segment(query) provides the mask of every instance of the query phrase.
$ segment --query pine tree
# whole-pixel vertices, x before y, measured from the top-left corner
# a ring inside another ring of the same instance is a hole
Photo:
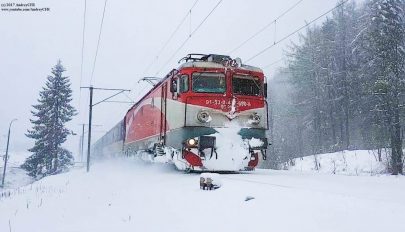
[[[35,145],[29,151],[33,153],[25,162],[21,167],[28,172],[30,176],[37,177],[42,177],[47,175],[56,174],[66,169],[73,164],[73,157],[70,152],[61,146],[66,140],[67,136],[71,133],[64,125],[70,121],[77,111],[70,105],[72,98],[72,91],[70,87],[70,82],[68,77],[63,76],[64,68],[59,60],[56,65],[52,68],[52,75],[48,76],[45,87],[42,88],[39,95],[38,104],[33,105],[34,110],[31,112],[35,119],[30,120],[33,125],[32,129],[27,132],[26,136],[35,140]]]
[[[298,44],[293,44],[288,52],[288,67],[276,74],[274,78],[279,79],[288,78],[291,88],[289,99],[273,98],[273,114],[280,117],[274,117],[274,143],[275,151],[281,159],[347,149],[378,149],[378,160],[382,162],[381,149],[391,148],[392,160],[387,168],[394,174],[401,173],[403,169],[403,143],[405,132],[405,14],[405,0],[371,0],[363,3],[358,8],[353,1],[345,4],[334,11],[332,17],[326,19],[324,23],[310,28],[301,36]],[[297,141],[294,146],[284,146],[285,137]],[[291,115],[282,113],[287,102],[291,102],[290,109]],[[297,120],[291,120],[293,115]],[[283,72],[289,74],[284,77]]]
[[[403,164],[402,158],[403,156],[401,134],[400,107],[401,93],[405,92],[405,79],[404,75],[405,71],[405,43],[405,21],[403,9],[403,1],[399,0],[374,0],[370,2],[371,22],[369,32],[369,41],[371,45],[374,62],[373,91],[377,99],[376,110],[384,113],[384,119],[390,135],[391,159],[391,170],[393,174],[402,173]]]

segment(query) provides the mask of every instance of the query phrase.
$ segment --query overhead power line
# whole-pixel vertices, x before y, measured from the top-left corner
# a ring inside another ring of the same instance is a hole
[[[82,38],[81,58],[81,62],[80,77],[80,86],[82,86],[83,75],[83,71],[84,53],[85,36],[86,20],[87,2],[87,0],[85,0],[84,3],[83,23]],[[78,109],[80,112],[81,108],[81,98],[82,90],[80,87],[79,96],[79,105]]]
[[[183,42],[175,51],[170,57],[164,64],[155,74],[156,76],[159,75],[159,74],[167,65],[174,57],[184,46],[188,41],[191,37],[190,36],[186,38]]]
[[[144,72],[144,76],[146,73],[150,68],[156,60],[158,60],[161,54],[173,38],[180,28],[184,23],[189,16],[191,17],[191,12],[194,7],[195,7],[199,0],[196,0],[191,7],[187,12],[175,29],[158,52],[157,54],[154,58],[149,64],[145,70]]]
[[[95,56],[93,64],[92,72],[91,74],[90,85],[92,85],[92,84],[94,73],[95,68],[97,59],[98,52],[101,38],[103,25],[105,14],[107,4],[107,0],[105,0],[104,5],[102,17],[100,27],[98,39],[96,50]]]
[[[142,89],[138,91],[137,95],[135,95],[132,101],[134,101],[134,103],[138,102],[139,101],[139,97],[143,94],[144,94],[144,93],[147,88],[151,88],[150,87],[149,85],[145,85]]]
[[[215,6],[209,13],[200,23],[195,29],[195,30],[190,33],[189,37],[191,37],[202,25],[215,10],[219,5],[222,1],[223,0],[220,0]]]
[[[87,0],[85,0],[84,3],[83,23],[82,38],[81,58],[81,64],[80,81],[80,87],[82,84],[83,69],[84,53],[85,35],[86,21],[86,14],[87,4]]]
[[[345,0],[337,5],[333,8],[322,14],[309,22],[305,25],[297,29],[291,33],[279,40],[274,42],[275,43],[265,48],[246,60],[246,62],[248,62],[252,60],[258,56],[262,54],[271,48],[295,34],[302,30],[303,29],[309,26],[313,23],[329,13],[336,9],[340,7],[349,1],[350,0]]]
[[[219,0],[218,2],[213,8],[207,15],[199,24],[189,35],[184,41],[175,51],[170,57],[164,64],[156,73],[155,75],[158,75],[167,65],[174,57],[184,46],[189,40],[198,30],[215,10],[220,4],[223,0]]]
[[[285,59],[283,58],[281,58],[267,65],[263,66],[263,69],[265,69],[270,67],[282,61],[283,60]]]
[[[277,21],[285,15],[292,10],[297,6],[304,0],[300,0],[297,2],[289,8],[276,18],[267,24],[259,30],[256,32],[251,36],[236,47],[228,53],[231,54],[239,49],[247,43],[258,35],[260,34],[273,24],[276,24]]]
[[[89,97],[90,95],[89,104],[89,116],[88,131],[87,150],[87,172],[89,172],[90,166],[90,156],[91,150],[92,122],[92,112],[93,107],[110,99],[124,92],[128,92],[131,90],[123,89],[101,88],[98,88],[91,86],[87,87],[80,87],[83,88],[89,89]],[[118,92],[96,103],[93,103],[93,91],[96,90],[114,91],[118,91]],[[84,132],[84,128],[83,126],[83,130]]]

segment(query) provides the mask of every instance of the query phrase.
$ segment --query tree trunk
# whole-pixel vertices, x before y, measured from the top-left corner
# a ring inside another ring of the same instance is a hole
[[[349,121],[349,110],[348,103],[349,105],[348,101],[344,104],[346,105],[345,108],[345,143],[346,149],[349,149],[350,145],[350,138]]]
[[[303,157],[304,156],[303,147],[303,142],[302,133],[303,129],[302,128],[302,124],[300,118],[301,117],[297,117],[297,128],[298,144],[298,149],[299,157]]]
[[[402,146],[401,131],[401,127],[399,117],[399,108],[397,102],[397,98],[392,108],[393,118],[391,125],[391,147],[392,151],[391,158],[392,174],[394,175],[403,174],[403,163],[402,159],[403,155]]]

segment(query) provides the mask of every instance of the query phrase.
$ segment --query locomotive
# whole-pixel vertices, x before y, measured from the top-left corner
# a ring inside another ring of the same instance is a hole
[[[266,160],[266,151],[268,144],[266,133],[268,126],[267,84],[263,71],[259,68],[243,64],[239,58],[233,59],[229,56],[212,54],[189,54],[180,60],[181,64],[178,68],[171,71],[163,78],[145,95],[126,112],[125,118],[97,141],[93,146],[93,154],[99,155],[108,154],[123,154],[129,156],[140,156],[172,163],[180,170],[191,171],[229,171],[254,170],[259,161],[259,156]]]

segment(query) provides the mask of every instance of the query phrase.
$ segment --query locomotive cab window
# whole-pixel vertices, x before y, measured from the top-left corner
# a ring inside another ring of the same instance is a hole
[[[189,89],[188,75],[182,75],[179,79],[179,92],[182,93],[187,92]]]
[[[197,72],[192,74],[192,88],[194,92],[201,93],[224,93],[226,90],[226,82],[225,75],[222,73],[197,73]]]
[[[170,92],[174,93],[177,92],[177,79],[173,78],[171,79],[170,88]]]
[[[262,93],[261,83],[259,78],[257,77],[238,75],[234,75],[232,79],[232,83],[233,91],[234,94],[247,95],[256,96],[260,96]]]

